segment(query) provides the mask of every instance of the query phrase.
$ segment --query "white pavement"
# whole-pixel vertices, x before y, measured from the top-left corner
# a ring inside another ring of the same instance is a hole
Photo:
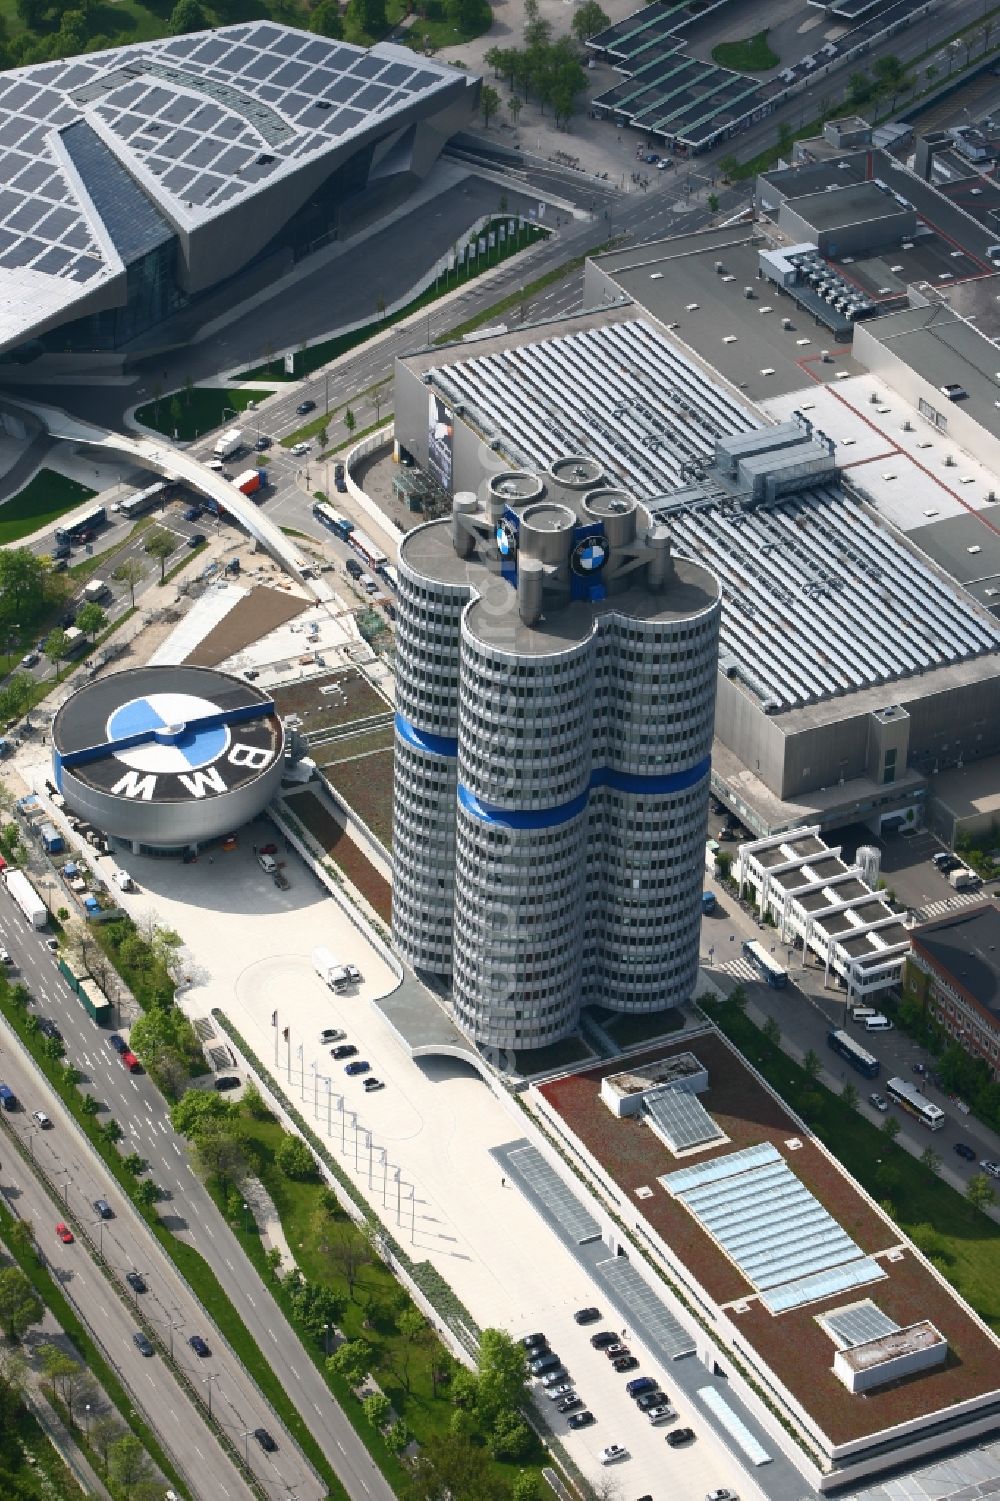
[[[288,857],[289,892],[280,892],[261,873],[251,849],[274,835],[264,821],[241,831],[239,849],[189,866],[130,856],[124,862],[139,883],[140,894],[122,899],[135,917],[151,914],[179,932],[194,961],[195,985],[181,1000],[190,1015],[200,1017],[219,1005],[333,1149],[382,1219],[418,1258],[425,1257],[443,1274],[479,1325],[502,1325],[517,1335],[543,1328],[569,1365],[598,1421],[593,1428],[573,1435],[560,1417],[547,1413],[576,1462],[592,1480],[602,1473],[597,1454],[609,1442],[625,1443],[634,1457],[618,1473],[636,1496],[648,1491],[660,1501],[684,1501],[715,1486],[728,1485],[748,1495],[749,1480],[698,1414],[680,1408],[680,1419],[696,1429],[699,1441],[673,1462],[661,1429],[652,1429],[624,1392],[624,1382],[589,1345],[588,1332],[573,1323],[573,1309],[589,1303],[606,1306],[604,1297],[523,1197],[502,1182],[489,1150],[526,1134],[524,1117],[493,1093],[474,1070],[453,1059],[409,1060],[371,1001],[395,988],[396,976],[296,856]],[[316,1040],[322,1027],[342,1026],[387,1088],[369,1097]],[[319,943],[359,966],[365,979],[357,992],[334,996],[318,979],[309,955]],[[658,1374],[667,1392],[674,1392],[670,1369],[658,1370],[647,1353],[633,1346],[645,1372]],[[291,1029],[287,1047],[279,1036],[285,1025]]]

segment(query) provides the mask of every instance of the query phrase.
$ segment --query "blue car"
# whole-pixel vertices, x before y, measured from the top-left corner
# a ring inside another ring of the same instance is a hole
[[[349,1076],[356,1076],[369,1072],[371,1067],[370,1063],[364,1060],[355,1060],[345,1065],[345,1073]]]
[[[128,1051],[128,1044],[121,1035],[114,1033],[109,1036],[107,1040],[109,1045],[120,1055]]]

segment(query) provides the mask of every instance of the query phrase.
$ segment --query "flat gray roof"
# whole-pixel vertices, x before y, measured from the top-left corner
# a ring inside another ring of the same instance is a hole
[[[758,280],[759,251],[775,246],[752,225],[736,225],[727,229],[692,233],[596,258],[596,262],[626,293],[716,370],[748,400],[754,402],[800,390],[814,381],[824,384],[836,380],[839,371],[854,376],[864,372],[845,346],[837,346],[837,359],[829,364],[820,363],[820,351],[831,346],[832,334],[816,325],[812,317],[779,289]],[[746,285],[754,289],[752,301],[743,295]],[[781,326],[786,315],[793,325],[789,330]],[[717,259],[723,263],[723,272],[716,271]]]
[[[872,182],[836,182],[834,191],[815,191],[789,201],[789,207],[819,231],[828,230],[859,223],[911,217],[912,211],[904,209],[890,196]],[[835,177],[846,176],[833,169]]]
[[[967,394],[960,407],[995,438],[1000,439],[1000,409],[996,408],[998,352],[991,339],[949,308],[935,301],[929,306],[908,308],[865,324],[865,331],[937,389],[951,383],[961,386]],[[947,411],[949,400],[942,395],[942,409]]]
[[[992,520],[995,526],[1000,526],[1000,503],[997,503],[995,517],[990,509],[945,518],[910,531],[907,537],[937,564],[964,586],[969,594],[992,613],[1000,617],[1000,533],[984,522]],[[977,548],[976,552],[970,554],[969,548]]]

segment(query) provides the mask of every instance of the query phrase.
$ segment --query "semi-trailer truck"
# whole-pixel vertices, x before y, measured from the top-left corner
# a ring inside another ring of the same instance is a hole
[[[334,991],[341,991],[347,988],[351,982],[349,971],[344,965],[340,963],[328,949],[320,947],[314,950],[312,956],[313,962],[317,972],[323,981]]]
[[[214,446],[213,452],[216,459],[224,460],[232,456],[243,447],[243,438],[242,431],[238,429],[231,429],[221,434]]]
[[[249,496],[254,494],[266,484],[267,478],[267,472],[263,469],[251,468],[238,475],[231,483],[243,494]]]
[[[46,926],[48,918],[47,909],[30,881],[23,872],[8,868],[4,873],[4,880],[10,895],[33,927],[40,929]]]

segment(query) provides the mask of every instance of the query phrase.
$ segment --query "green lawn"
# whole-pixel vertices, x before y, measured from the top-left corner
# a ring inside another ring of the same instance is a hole
[[[752,37],[736,41],[719,43],[712,51],[712,59],[720,67],[748,73],[768,71],[778,66],[780,58],[768,44],[768,30],[764,29]]]
[[[917,1242],[942,1273],[995,1332],[1000,1334],[1000,1228],[939,1177],[821,1085],[810,1081],[803,1069],[771,1042],[734,1005],[713,1006],[702,1003],[705,1010],[776,1091],[805,1119],[823,1143],[878,1202],[891,1205],[892,1218]],[[936,1149],[933,1135],[927,1144]]]
[[[96,494],[92,489],[51,470],[41,469],[24,488],[9,500],[0,504],[0,545],[9,545],[49,525],[67,512],[79,506]]]
[[[513,240],[472,262],[470,269],[464,266],[446,274],[412,301],[391,315],[383,318],[377,314],[378,287],[371,288],[371,304],[377,316],[372,321],[352,331],[312,345],[296,353],[294,375],[286,375],[281,361],[274,360],[240,373],[238,380],[265,381],[291,381],[300,379],[364,342],[384,328],[392,326],[451,291],[541,239],[547,237],[547,230],[528,223]],[[323,422],[314,418],[307,426],[315,432]],[[298,433],[281,440],[287,445],[300,440]],[[496,223],[507,222],[508,216],[497,217]]]
[[[348,1339],[367,1339],[372,1345],[372,1373],[419,1443],[448,1432],[454,1411],[441,1380],[436,1397],[430,1371],[449,1363],[436,1337],[423,1344],[409,1344],[397,1329],[399,1317],[410,1301],[388,1268],[376,1258],[362,1267],[351,1297],[335,1248],[341,1235],[361,1236],[344,1212],[329,1213],[329,1194],[321,1181],[300,1182],[287,1178],[275,1165],[274,1156],[286,1132],[275,1119],[255,1120],[244,1114],[240,1122],[259,1166],[260,1175],[274,1201],[286,1238],[305,1279],[331,1287],[347,1301],[337,1324]],[[405,1492],[405,1472],[382,1438],[369,1424],[345,1382],[325,1370],[323,1340],[298,1326],[305,1345],[398,1494]],[[239,1240],[266,1279],[268,1275],[257,1228],[239,1214],[231,1222]],[[518,1466],[496,1463],[496,1474],[509,1481],[519,1468],[540,1471],[543,1456],[540,1445],[529,1460]],[[278,1284],[275,1294],[290,1322],[297,1323],[290,1298]],[[366,1155],[361,1141],[358,1161],[363,1163]],[[354,1136],[348,1127],[346,1138],[349,1147]],[[401,1206],[405,1224],[405,1194]]]
[[[262,401],[269,393],[257,390],[201,388],[197,387],[188,392],[168,393],[136,410],[137,421],[172,438],[176,432],[178,439],[184,441],[192,440],[220,426],[225,422],[235,422],[239,419],[232,414],[244,412],[251,401]]]

